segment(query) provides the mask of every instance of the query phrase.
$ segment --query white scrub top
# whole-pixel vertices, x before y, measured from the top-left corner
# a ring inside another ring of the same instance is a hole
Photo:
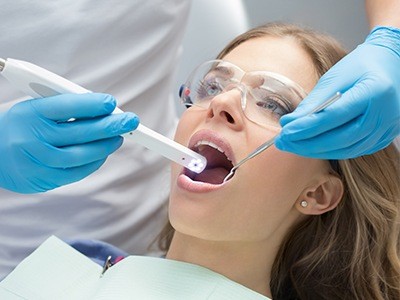
[[[0,36],[0,57],[26,60],[48,69],[92,91],[109,93],[116,97],[120,108],[137,114],[144,125],[171,138],[177,122],[176,107],[177,95],[174,77],[181,50],[181,44],[190,8],[190,0],[130,0],[118,1],[96,0],[78,0],[36,1],[15,0],[2,3],[0,14],[2,32]],[[67,239],[86,238],[103,240],[115,245],[132,254],[142,254],[148,251],[148,246],[162,228],[167,218],[166,204],[169,188],[169,161],[127,139],[124,144],[100,169],[82,181],[41,194],[31,195],[22,195],[0,189],[0,279],[7,274],[51,234]],[[220,46],[247,28],[242,0],[227,0],[196,0],[196,13],[198,5],[203,5],[203,17],[196,16],[197,22],[203,22],[199,27],[192,23],[186,48],[191,51],[201,45],[205,49],[218,44],[218,49],[205,59],[211,59],[221,50]],[[19,92],[0,76],[0,110],[5,110],[26,96]],[[203,40],[194,39],[196,35],[202,36]]]

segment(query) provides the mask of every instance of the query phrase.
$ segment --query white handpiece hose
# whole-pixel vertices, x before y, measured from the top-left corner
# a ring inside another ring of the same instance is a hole
[[[8,58],[5,60],[0,58],[0,71],[3,76],[20,90],[33,98],[39,98],[53,96],[65,93],[75,93],[77,94],[90,93],[90,91],[58,75],[28,62]],[[135,130],[124,135],[130,137],[143,146],[193,171],[199,173],[203,171],[207,163],[205,157],[176,142],[165,137],[141,124]],[[113,113],[122,113],[123,111],[116,107]]]

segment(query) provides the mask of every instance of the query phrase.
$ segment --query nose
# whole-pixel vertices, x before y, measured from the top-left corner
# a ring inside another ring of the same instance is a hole
[[[243,128],[244,114],[242,107],[242,98],[244,95],[244,91],[239,87],[234,88],[223,92],[213,98],[210,103],[207,114],[207,120],[210,121],[223,122],[231,128],[235,130],[239,130]]]

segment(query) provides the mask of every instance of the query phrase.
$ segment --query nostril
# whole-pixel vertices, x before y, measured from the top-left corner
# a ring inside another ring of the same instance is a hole
[[[222,112],[229,123],[234,124],[235,122],[234,118],[227,112],[223,111],[225,112]]]

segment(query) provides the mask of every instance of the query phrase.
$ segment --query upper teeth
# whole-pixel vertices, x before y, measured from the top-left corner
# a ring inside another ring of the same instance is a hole
[[[201,140],[199,141],[195,144],[195,148],[196,146],[197,148],[201,146],[202,145],[207,145],[217,150],[222,153],[224,153],[224,150],[216,145],[216,144],[210,141],[205,140]],[[228,159],[230,160],[229,157]]]

